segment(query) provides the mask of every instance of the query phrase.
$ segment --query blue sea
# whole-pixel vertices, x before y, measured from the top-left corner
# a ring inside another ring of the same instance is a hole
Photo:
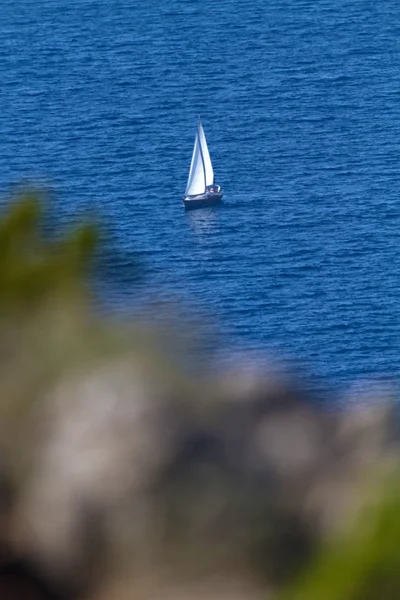
[[[102,224],[105,242],[96,288],[108,310],[128,312],[149,301],[162,305],[177,302],[182,316],[200,312],[198,327],[214,329],[217,353],[223,361],[233,356],[271,356],[300,362],[311,376],[341,389],[367,379],[388,380],[400,373],[400,233],[400,5],[397,0],[248,0],[17,0],[1,0],[0,27],[0,187],[3,197],[13,184],[26,180],[40,181],[53,188],[53,210],[60,230],[72,221],[94,216]],[[225,193],[223,206],[185,213],[181,201],[187,179],[198,114],[202,117],[216,176]]]

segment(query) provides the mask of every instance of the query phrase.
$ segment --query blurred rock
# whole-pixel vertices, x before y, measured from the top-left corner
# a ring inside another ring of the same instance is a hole
[[[120,599],[170,598],[255,598],[291,580],[309,562],[323,540],[340,531],[341,525],[364,501],[365,486],[373,472],[381,472],[385,464],[390,465],[396,446],[392,415],[387,403],[360,411],[329,411],[308,400],[306,394],[287,377],[273,377],[259,372],[222,376],[211,382],[198,380],[187,386],[167,371],[133,356],[104,362],[90,372],[66,377],[49,396],[36,417],[45,424],[31,475],[20,496],[17,524],[19,543],[54,580],[83,589],[97,588],[95,598],[118,598],[115,592],[105,593],[113,581],[129,581]]]

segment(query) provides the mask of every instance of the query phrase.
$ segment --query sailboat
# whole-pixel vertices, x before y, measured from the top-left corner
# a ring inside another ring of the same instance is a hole
[[[183,201],[186,209],[199,208],[215,205],[221,201],[223,194],[220,186],[214,183],[214,174],[212,165],[203,128],[199,116],[197,125],[197,129],[192,157],[187,185]]]

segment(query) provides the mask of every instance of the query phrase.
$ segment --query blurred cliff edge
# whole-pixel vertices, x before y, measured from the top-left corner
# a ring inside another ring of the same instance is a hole
[[[341,403],[341,409],[310,401],[306,391],[291,378],[258,368],[208,374],[189,372],[156,339],[136,324],[108,322],[94,311],[87,285],[87,269],[97,236],[85,225],[56,240],[43,235],[40,193],[28,191],[3,204],[0,237],[0,600],[82,599],[87,600],[394,600],[400,597],[400,484],[395,399],[381,392],[366,402]]]

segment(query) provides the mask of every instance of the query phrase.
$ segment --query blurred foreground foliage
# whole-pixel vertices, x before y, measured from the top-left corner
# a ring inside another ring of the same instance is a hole
[[[153,338],[137,326],[110,323],[95,314],[89,291],[88,269],[98,237],[92,225],[78,226],[60,239],[51,239],[42,232],[42,194],[28,189],[5,206],[0,221],[0,437],[3,450],[0,495],[0,596],[2,600],[73,598],[131,600],[156,598],[318,600],[393,600],[400,597],[400,489],[398,471],[397,427],[388,398],[377,398],[377,407],[363,408],[356,414],[323,415],[307,402],[307,395],[288,380],[278,382],[269,374],[249,377],[244,373],[198,376],[189,382],[173,361],[173,352],[157,351]],[[28,591],[25,595],[8,577],[19,554],[36,570],[37,581],[20,568]],[[173,588],[182,579],[184,588]]]
[[[98,236],[95,228],[88,224],[75,227],[61,237],[51,236],[45,233],[43,209],[47,201],[46,195],[39,190],[27,189],[9,200],[3,207],[0,222],[0,341],[1,412],[9,418],[8,427],[10,437],[17,435],[17,429],[21,427],[21,435],[25,436],[23,416],[35,405],[51,382],[56,381],[67,368],[88,363],[96,357],[104,355],[108,349],[115,350],[121,343],[121,336],[115,336],[112,329],[93,316],[90,306],[89,286],[87,281],[91,263]]]
[[[314,559],[312,565],[304,571],[289,591],[281,596],[282,600],[388,600],[400,597],[400,498],[399,479],[397,475],[388,485],[382,486],[373,505],[362,511],[351,525],[348,532],[329,546],[321,548]]]
[[[39,192],[27,191],[9,204],[0,221],[0,305],[3,312],[23,310],[29,312],[40,305],[50,297],[67,295],[80,289],[83,282],[82,275],[86,272],[97,238],[95,229],[89,225],[77,227],[62,239],[56,241],[47,239],[43,232],[42,198]]]

